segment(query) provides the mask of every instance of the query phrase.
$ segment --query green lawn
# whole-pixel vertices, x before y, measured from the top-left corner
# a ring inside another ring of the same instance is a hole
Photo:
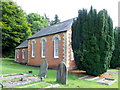
[[[49,86],[49,84],[60,84],[60,86],[55,88],[118,88],[118,81],[112,85],[111,86],[107,85],[100,84],[95,82],[97,80],[91,81],[79,80],[77,76],[70,74],[68,74],[68,76],[67,85],[61,84],[57,82],[56,81],[56,70],[48,70],[47,75],[47,76],[44,81],[48,81],[48,83],[44,83],[31,86],[25,88],[43,88]],[[28,71],[31,70],[33,71],[32,75],[38,75],[39,71],[39,67],[34,67],[22,65],[14,62],[14,59],[11,59],[6,58],[2,59],[2,62],[0,62],[0,68],[2,68],[2,74],[18,73],[27,73],[28,75]],[[111,74],[114,78],[115,79],[119,80],[118,79],[118,75],[116,74]],[[39,83],[37,82],[33,82],[35,83],[30,83],[32,84]],[[13,87],[15,88],[22,87],[20,86],[16,86],[18,87]],[[21,86],[25,86],[27,85],[23,85]],[[42,82],[40,81],[39,81],[40,83]],[[26,84],[29,85],[31,84]]]

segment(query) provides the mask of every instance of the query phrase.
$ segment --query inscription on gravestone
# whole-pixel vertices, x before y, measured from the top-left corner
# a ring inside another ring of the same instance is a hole
[[[64,62],[62,62],[58,65],[57,74],[56,81],[61,83],[66,84],[67,82],[66,78],[67,80],[67,70],[66,66]]]
[[[42,81],[46,76],[47,70],[48,69],[48,65],[47,60],[43,60],[45,61],[40,65],[40,70],[39,75]]]

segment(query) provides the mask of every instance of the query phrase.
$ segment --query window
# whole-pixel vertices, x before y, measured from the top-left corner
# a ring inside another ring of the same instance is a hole
[[[32,41],[32,57],[35,57],[35,41],[36,40]]]
[[[74,61],[74,54],[72,48],[71,49],[71,61]]]
[[[58,49],[59,45],[59,40],[60,39],[56,38],[54,40],[54,58],[59,58],[59,47]]]
[[[22,59],[25,59],[25,50],[22,50]]]
[[[19,50],[17,50],[17,58],[19,58]]]
[[[57,34],[55,35],[54,35],[52,39],[54,42],[54,58],[59,58],[59,40],[61,40],[61,37]]]
[[[42,43],[42,58],[45,58],[45,48],[46,48],[45,44],[45,40],[43,38]]]

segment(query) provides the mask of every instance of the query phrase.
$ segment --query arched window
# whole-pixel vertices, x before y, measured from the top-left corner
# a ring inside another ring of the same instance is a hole
[[[17,58],[19,58],[19,50],[17,50]]]
[[[75,60],[74,59],[74,54],[72,48],[71,49],[71,61]]]
[[[42,58],[45,58],[46,50],[45,40],[43,38],[42,43]]]
[[[54,58],[59,58],[59,39],[56,37],[54,40]]]
[[[34,39],[32,42],[32,57],[35,57],[35,43],[36,43]]]
[[[25,50],[22,50],[22,59],[25,59]]]

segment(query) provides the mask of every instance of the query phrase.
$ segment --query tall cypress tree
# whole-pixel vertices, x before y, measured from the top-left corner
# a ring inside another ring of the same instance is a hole
[[[95,75],[99,75],[103,73],[108,69],[110,62],[112,54],[112,52],[114,48],[114,33],[112,27],[113,26],[111,18],[108,15],[106,10],[101,10],[98,14],[96,10],[91,7],[90,11],[88,13],[86,9],[80,10],[79,10],[77,19],[74,22],[72,26],[73,33],[72,34],[72,46],[76,63],[76,64],[79,70],[80,69],[85,70],[88,74]]]
[[[120,67],[120,28],[116,28],[115,31],[115,49],[113,53],[112,58],[110,63],[110,67],[113,68]]]
[[[84,62],[83,55],[83,51],[84,45],[82,44],[86,42],[82,42],[84,41],[84,37],[83,34],[84,36],[83,32],[84,34],[86,30],[87,32],[87,21],[86,23],[87,19],[87,10],[83,9],[84,10],[79,10],[79,14],[76,20],[74,20],[74,22],[72,26],[72,28],[75,28],[73,32],[72,33],[72,37],[75,37],[73,38],[72,39],[72,46],[74,54],[75,58],[74,56],[76,62],[75,62],[79,69],[84,69],[83,66],[82,62],[83,63]],[[85,26],[82,25],[83,23],[84,25]],[[82,30],[85,29],[85,31]],[[84,29],[79,29],[82,28]],[[86,37],[87,39],[87,36]]]

